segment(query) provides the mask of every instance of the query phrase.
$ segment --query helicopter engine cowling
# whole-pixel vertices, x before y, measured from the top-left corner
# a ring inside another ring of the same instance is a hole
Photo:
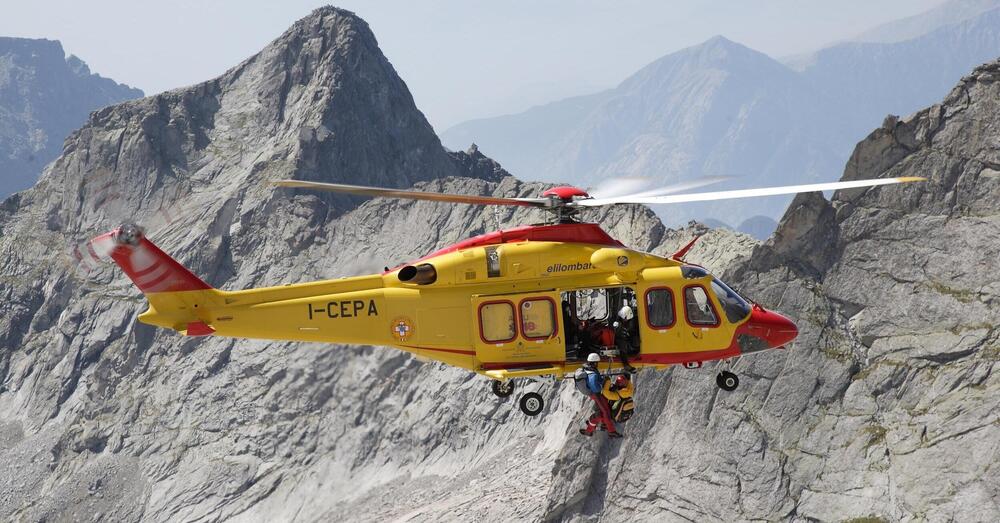
[[[592,253],[590,260],[592,265],[600,269],[618,272],[635,272],[643,269],[646,265],[646,260],[643,254],[635,251],[619,248],[601,248]]]

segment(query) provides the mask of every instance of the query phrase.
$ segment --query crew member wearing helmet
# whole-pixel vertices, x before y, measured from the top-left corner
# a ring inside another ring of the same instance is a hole
[[[603,393],[605,379],[598,370],[597,365],[600,361],[600,357],[596,352],[588,355],[586,364],[575,373],[574,377],[577,388],[582,392],[586,394],[594,401],[596,409],[592,416],[588,420],[585,428],[580,429],[581,434],[589,437],[601,424],[608,433],[610,438],[623,437],[616,429],[611,413],[610,406]]]
[[[615,330],[615,344],[624,365],[627,371],[633,372],[634,368],[630,366],[627,360],[628,356],[633,356],[639,353],[639,347],[638,322],[635,317],[632,307],[626,303],[617,311],[617,319],[614,324]]]

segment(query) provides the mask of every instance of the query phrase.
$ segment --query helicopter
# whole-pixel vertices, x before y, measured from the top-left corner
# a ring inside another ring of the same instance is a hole
[[[214,289],[156,246],[137,224],[125,224],[90,241],[91,250],[109,255],[146,297],[149,307],[137,320],[186,335],[387,346],[486,376],[493,394],[504,399],[514,393],[516,380],[566,379],[582,366],[590,353],[599,353],[609,373],[633,372],[641,368],[664,369],[674,364],[693,369],[715,360],[724,362],[715,382],[721,390],[734,391],[740,382],[729,364],[741,356],[789,346],[799,332],[793,320],[752,301],[700,266],[682,260],[698,237],[668,258],[631,249],[593,223],[576,221],[580,210],[608,205],[678,203],[872,187],[925,180],[917,177],[886,178],[764,188],[676,194],[722,180],[718,177],[626,194],[592,194],[572,186],[552,187],[535,198],[512,198],[390,189],[298,180],[273,182],[278,187],[336,192],[349,195],[485,205],[532,207],[550,211],[550,222],[506,229],[475,236],[377,274],[235,291]],[[524,414],[534,416],[542,412],[545,399],[536,392],[526,392],[517,403]]]

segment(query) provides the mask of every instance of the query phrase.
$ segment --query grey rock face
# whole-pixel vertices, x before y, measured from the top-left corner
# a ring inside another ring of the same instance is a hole
[[[125,100],[142,96],[141,91],[92,73],[83,61],[72,55],[67,57],[58,41],[0,37],[0,200],[14,192],[28,188],[35,182],[45,166],[59,154],[66,136],[85,122],[90,111]]]
[[[569,519],[621,520],[627,518],[666,520],[845,520],[868,517],[892,521],[996,521],[1000,476],[993,470],[1000,456],[1000,381],[998,377],[996,275],[1000,222],[994,203],[1000,194],[996,147],[1000,92],[1000,61],[977,68],[939,104],[900,121],[891,120],[858,145],[845,171],[844,179],[898,176],[927,176],[928,183],[888,188],[837,192],[831,203],[816,195],[798,196],[772,239],[725,272],[725,278],[759,301],[795,316],[802,334],[790,350],[768,352],[740,363],[742,382],[736,394],[717,393],[704,377],[680,370],[652,376],[640,386],[638,404],[644,406],[622,447],[605,453],[606,474],[587,487],[607,482],[608,488],[587,494]],[[571,491],[565,498],[581,490],[557,483],[553,488]]]
[[[262,52],[215,81],[99,111],[71,140],[35,188],[3,202],[0,215],[0,471],[0,520],[387,520],[839,520],[848,518],[995,520],[997,420],[995,269],[999,230],[992,204],[1000,188],[995,149],[1000,63],[975,71],[942,104],[876,131],[856,149],[844,177],[928,175],[929,184],[838,193],[831,203],[815,195],[800,197],[765,246],[742,234],[692,224],[683,230],[666,229],[645,207],[615,207],[586,214],[628,245],[660,253],[672,253],[697,234],[705,234],[689,255],[762,303],[796,317],[803,334],[791,350],[767,352],[739,363],[740,389],[727,394],[714,387],[714,368],[639,374],[638,411],[621,443],[576,437],[576,425],[590,408],[570,384],[524,384],[546,395],[545,416],[530,419],[488,393],[484,379],[383,348],[181,337],[134,322],[145,303],[118,270],[74,257],[76,242],[131,217],[145,223],[155,241],[215,286],[232,289],[357,274],[414,258],[443,245],[502,226],[542,221],[538,212],[407,201],[337,199],[269,188],[266,181],[294,177],[508,196],[537,195],[543,184],[519,182],[477,151],[449,154],[442,149],[360,19],[344,11],[324,7],[301,21]]]

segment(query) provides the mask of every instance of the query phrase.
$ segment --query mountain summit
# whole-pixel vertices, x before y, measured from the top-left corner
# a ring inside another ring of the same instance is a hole
[[[905,115],[942,98],[963,74],[982,63],[995,58],[1000,47],[1000,10],[990,7],[996,1],[971,0],[947,4],[970,8],[953,23],[927,25],[918,37],[891,43],[841,43],[815,53],[801,70],[793,69],[762,54],[720,37],[670,54],[637,71],[614,89],[544,105],[518,114],[461,123],[441,134],[447,147],[463,148],[473,141],[517,176],[586,186],[625,176],[646,176],[665,184],[703,176],[726,175],[739,177],[725,189],[788,185],[835,180],[855,143],[889,114]],[[787,196],[762,199],[683,204],[657,210],[669,224],[684,223],[689,219],[716,219],[735,224],[756,215],[778,219],[790,200]]]
[[[794,71],[765,55],[718,35],[699,45],[672,53],[644,67],[611,90],[526,111],[519,115],[468,122],[442,134],[451,147],[472,139],[518,176],[593,186],[605,180],[628,176],[648,177],[665,184],[702,176],[740,176],[739,184],[746,187],[791,184],[789,173],[794,173],[798,182],[818,181],[822,171],[817,165],[817,158],[828,162],[836,153],[827,134],[832,130],[813,125],[821,116],[811,89]],[[757,214],[771,215],[784,197],[751,201],[691,204],[665,209],[663,215],[672,223],[709,216],[738,222]]]
[[[134,219],[155,225],[160,216],[147,216],[165,201],[210,190],[213,196],[197,214],[227,217],[233,212],[257,209],[275,197],[267,181],[289,178],[397,187],[460,173],[454,161],[442,148],[430,125],[415,107],[409,91],[380,51],[367,23],[348,11],[325,6],[298,22],[265,49],[213,80],[94,112],[86,126],[69,136],[64,154],[43,174],[38,190],[24,196],[25,204],[47,199],[43,205],[51,210],[53,229],[83,238],[119,220]],[[123,197],[107,199],[107,186]]]
[[[28,188],[35,182],[45,166],[60,153],[64,137],[85,122],[89,112],[113,103],[142,96],[141,91],[92,73],[85,63],[76,56],[66,56],[60,42],[49,40],[0,37],[0,200],[14,192]]]

